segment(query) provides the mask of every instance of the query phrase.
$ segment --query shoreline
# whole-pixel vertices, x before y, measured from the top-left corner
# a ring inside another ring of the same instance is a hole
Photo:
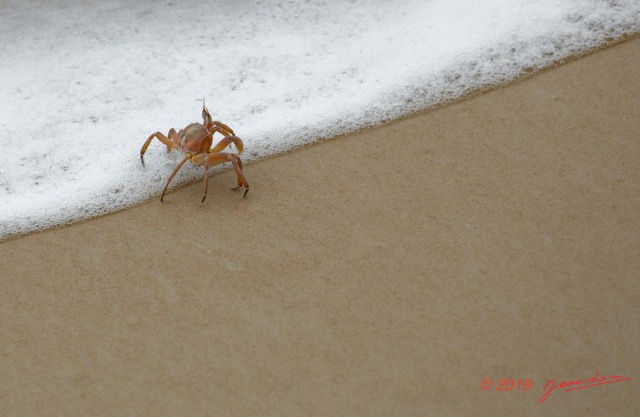
[[[498,85],[490,85],[469,92],[460,97],[414,112],[377,124],[365,127],[330,138],[321,138],[314,142],[301,144],[295,147],[290,148],[283,152],[273,154],[257,159],[250,160],[244,165],[250,165],[310,146],[333,140],[340,140],[346,137],[357,134],[408,118],[435,111],[439,109],[465,101],[486,93],[522,82],[545,72],[604,50],[629,41],[640,39],[640,34],[635,34],[618,39],[606,41],[597,48],[578,53],[563,59],[547,67],[534,69],[529,72],[524,72],[514,79]],[[93,217],[80,218],[62,222],[54,226],[25,232],[12,232],[0,236],[0,243],[31,234],[72,225],[77,223],[91,220],[102,216],[116,213],[133,208],[153,201],[155,197],[119,208],[114,211],[108,211]],[[222,172],[216,172],[209,175],[217,175],[231,171],[232,167],[225,167]],[[189,183],[180,185],[182,187],[202,182],[198,179]],[[170,190],[175,192],[175,187]]]
[[[635,38],[499,87],[373,128],[313,144],[247,165],[244,172],[252,188],[246,198],[228,189],[236,182],[231,170],[209,177],[209,197],[202,205],[200,181],[169,192],[162,204],[156,199],[113,214],[0,241],[0,335],[0,410],[3,414],[202,415],[221,409],[232,415],[486,415],[499,408],[503,414],[536,413],[576,416],[590,414],[631,415],[637,408],[631,383],[566,393],[556,392],[541,405],[544,383],[600,375],[638,376],[640,364],[633,347],[638,344],[637,272],[640,268],[640,152],[638,115],[640,39]],[[479,385],[486,379],[532,379],[530,392],[484,392]]]

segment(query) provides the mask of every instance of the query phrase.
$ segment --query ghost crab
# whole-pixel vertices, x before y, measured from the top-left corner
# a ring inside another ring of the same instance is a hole
[[[167,146],[167,153],[174,149],[178,149],[185,154],[168,179],[160,199],[162,201],[170,183],[185,162],[189,160],[195,165],[204,167],[204,192],[201,203],[206,199],[208,187],[208,168],[226,162],[231,162],[236,174],[238,186],[232,189],[235,190],[244,187],[244,197],[249,192],[249,186],[242,172],[242,161],[238,155],[243,151],[243,142],[233,131],[230,127],[218,121],[214,121],[206,107],[203,98],[203,107],[202,111],[203,123],[193,123],[178,132],[173,128],[169,129],[168,137],[158,131],[150,135],[144,144],[140,152],[141,161],[144,168],[144,155],[152,140],[156,138]],[[213,136],[217,132],[225,136],[212,148]],[[221,152],[232,144],[237,148],[237,153]]]

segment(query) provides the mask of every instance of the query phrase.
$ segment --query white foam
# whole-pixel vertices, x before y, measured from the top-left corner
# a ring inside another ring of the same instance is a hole
[[[0,2],[0,127],[2,133],[0,159],[0,238],[93,217],[157,197],[180,156],[175,151],[166,157],[163,147],[154,142],[145,158],[148,166],[143,170],[139,160],[140,147],[150,133],[183,127],[200,119],[201,98],[205,97],[214,117],[232,126],[245,142],[244,161],[254,160],[312,142],[379,123],[456,98],[475,89],[503,83],[519,75],[640,30],[640,1],[556,0],[445,0],[277,2],[189,1],[40,1]],[[200,178],[201,170],[189,167],[176,177],[176,186]]]

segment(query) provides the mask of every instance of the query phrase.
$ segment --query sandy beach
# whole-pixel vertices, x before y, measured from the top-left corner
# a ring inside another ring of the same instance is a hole
[[[246,198],[228,189],[236,184],[233,171],[210,177],[208,199],[201,205],[202,184],[198,182],[131,209],[81,223],[0,242],[0,414],[4,416],[183,416],[485,416],[489,415],[628,416],[640,414],[638,399],[639,358],[640,164],[640,39],[635,38],[504,87],[385,125],[304,148],[245,166],[251,189]],[[553,390],[542,404],[542,394],[563,381],[582,381]]]

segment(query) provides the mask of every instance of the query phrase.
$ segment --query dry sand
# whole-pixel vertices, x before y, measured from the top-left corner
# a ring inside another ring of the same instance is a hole
[[[200,182],[168,194],[164,204],[156,200],[113,215],[0,243],[0,416],[222,415],[236,416],[496,416],[500,415],[639,416],[639,380],[640,152],[640,40],[634,39],[503,88],[428,112],[247,166],[246,173],[252,188],[246,199],[227,188],[234,185],[234,173],[226,172],[211,178],[208,200],[202,206]],[[574,391],[555,390],[545,403],[539,403],[546,382],[592,378],[598,370],[600,376],[619,375],[633,379]],[[499,378],[532,379],[530,391],[495,391]],[[482,391],[479,384],[488,377],[495,381],[492,391]]]

